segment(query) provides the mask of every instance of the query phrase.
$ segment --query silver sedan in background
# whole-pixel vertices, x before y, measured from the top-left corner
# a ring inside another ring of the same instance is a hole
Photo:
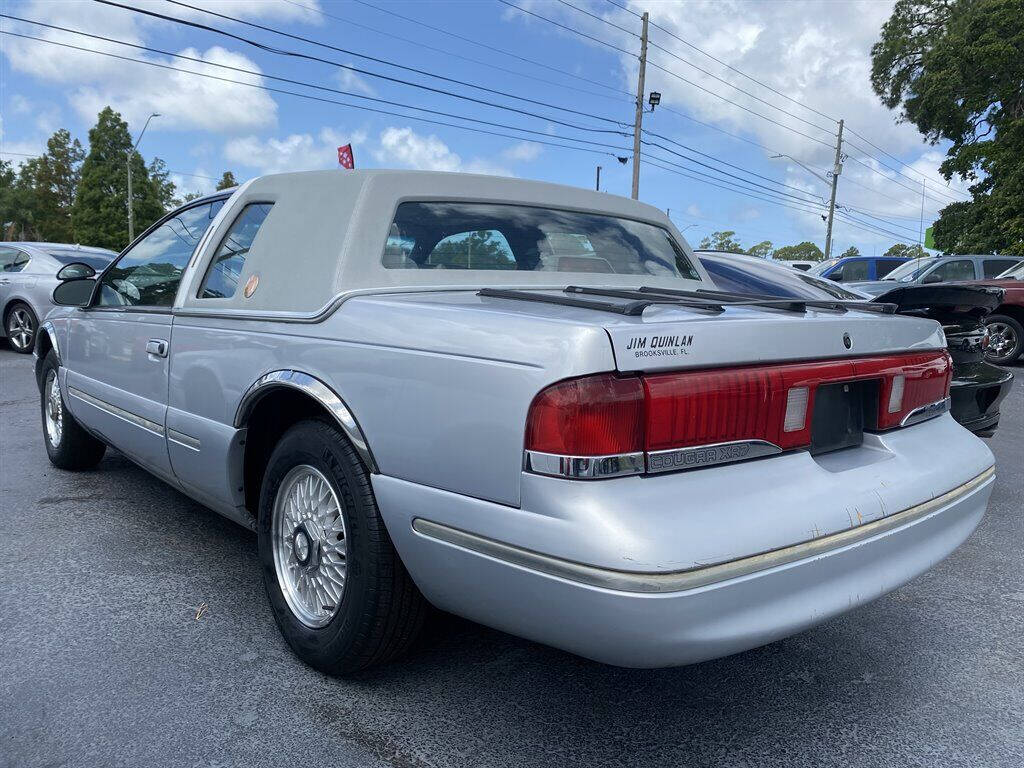
[[[36,333],[40,322],[54,306],[51,299],[53,290],[59,282],[57,273],[67,265],[73,263],[86,264],[97,272],[101,271],[118,255],[110,250],[67,244],[32,242],[1,242],[0,247],[0,317],[3,321],[0,327],[0,337],[6,337],[14,351],[27,354],[32,351]]]

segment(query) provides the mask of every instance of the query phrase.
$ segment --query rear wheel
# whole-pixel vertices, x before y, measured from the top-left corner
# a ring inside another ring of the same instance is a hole
[[[986,360],[995,364],[1003,365],[1013,362],[1020,356],[1024,342],[1024,329],[1019,321],[1006,315],[992,315],[987,318],[986,323],[989,336],[989,342],[985,354]]]
[[[24,354],[32,352],[38,325],[38,321],[32,309],[26,304],[22,302],[14,302],[8,309],[4,318],[6,334],[12,349],[16,352]]]
[[[308,664],[330,675],[345,675],[390,660],[411,646],[425,620],[426,604],[398,557],[380,516],[364,466],[348,441],[327,423],[313,420],[300,422],[286,432],[273,451],[264,476],[259,509],[259,547],[265,585],[277,624],[294,652]]]
[[[51,350],[45,359],[40,374],[42,419],[45,445],[50,462],[59,468],[69,470],[91,469],[97,465],[104,455],[106,446],[83,429],[65,406],[58,381],[58,363],[56,353]]]

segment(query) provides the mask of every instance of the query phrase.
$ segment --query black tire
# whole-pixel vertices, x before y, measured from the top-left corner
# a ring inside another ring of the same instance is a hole
[[[990,333],[989,345],[985,352],[985,358],[988,362],[999,365],[1004,365],[1014,362],[1024,350],[1024,328],[1021,323],[1012,317],[996,314],[988,317],[985,321]],[[997,340],[994,348],[993,344],[993,338]]]
[[[58,357],[52,349],[47,355],[40,370],[41,413],[44,442],[50,462],[60,469],[77,471],[94,468],[101,461],[107,446],[84,430],[67,408],[58,385],[55,396],[59,402],[61,428],[56,438],[48,426],[47,407],[51,393],[50,386],[58,375]]]
[[[5,332],[11,349],[17,353],[28,354],[33,351],[35,340],[39,325],[38,319],[32,309],[25,302],[15,301],[10,304],[6,310],[3,319]],[[11,323],[18,319],[20,331],[12,333]]]
[[[348,440],[330,425],[317,419],[294,424],[280,439],[270,457],[262,483],[258,523],[259,549],[265,586],[277,625],[294,652],[309,665],[333,677],[348,675],[395,658],[410,647],[422,628],[428,605],[404,567],[390,539],[376,504],[366,469]],[[273,532],[275,500],[289,472],[302,465],[312,466],[328,480],[338,500],[345,528],[346,552],[345,585],[337,611],[326,625],[314,629],[299,619],[287,602],[279,582],[275,559]]]

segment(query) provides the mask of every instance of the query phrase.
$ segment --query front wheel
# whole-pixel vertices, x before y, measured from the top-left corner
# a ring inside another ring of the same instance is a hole
[[[21,302],[15,302],[7,311],[5,319],[5,328],[7,337],[13,351],[23,354],[32,352],[38,326],[38,322],[35,314],[29,306]]]
[[[69,470],[82,470],[94,468],[104,456],[106,446],[83,429],[67,409],[62,396],[58,379],[58,360],[55,352],[51,350],[45,359],[40,373],[42,418],[45,447],[51,463],[59,468]]]
[[[345,675],[390,660],[411,646],[425,620],[426,604],[398,557],[379,514],[366,469],[348,441],[327,423],[313,420],[300,422],[286,432],[273,451],[263,479],[258,521],[259,549],[265,585],[277,624],[294,652],[308,664],[330,675]]]
[[[1003,315],[991,315],[985,320],[989,338],[989,343],[984,355],[988,362],[999,365],[1010,364],[1020,356],[1024,342],[1024,329],[1019,321],[1011,317]]]

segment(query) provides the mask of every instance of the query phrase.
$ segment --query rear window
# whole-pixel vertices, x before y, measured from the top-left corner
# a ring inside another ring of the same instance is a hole
[[[436,269],[542,271],[564,273],[596,273],[626,275],[650,275],[700,279],[690,260],[665,229],[655,225],[613,216],[517,205],[437,202],[410,202],[399,204],[381,260],[387,269]]]

